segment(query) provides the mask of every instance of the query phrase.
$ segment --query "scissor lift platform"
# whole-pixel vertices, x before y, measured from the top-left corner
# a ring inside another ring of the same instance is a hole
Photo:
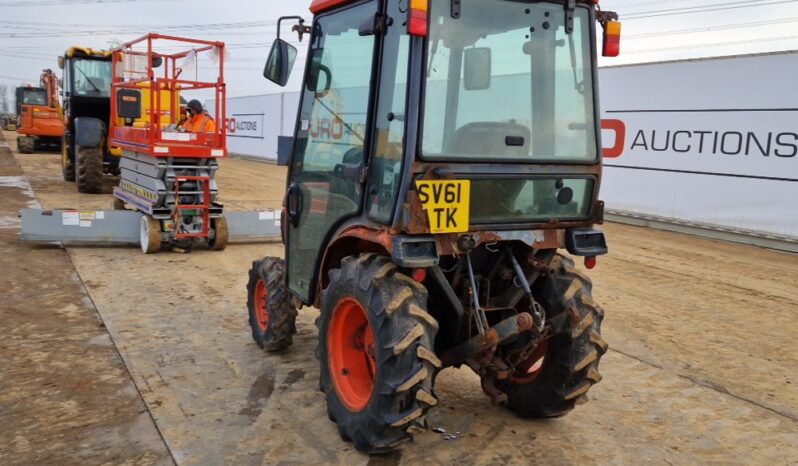
[[[224,206],[217,200],[218,189],[214,179],[218,166],[217,160],[227,156],[226,144],[224,64],[224,43],[153,34],[149,34],[115,49],[112,56],[114,74],[112,85],[110,141],[122,149],[120,183],[114,190],[114,210],[133,209],[143,215],[139,218],[142,252],[155,253],[164,242],[184,249],[205,244],[215,250],[223,250],[230,235],[230,218],[224,213]],[[215,128],[203,127],[203,132],[186,132],[181,115],[181,92],[209,93],[214,96],[214,115],[217,121]],[[200,80],[198,70],[191,81],[187,76],[193,72],[184,68],[190,56],[196,62],[197,54],[213,54],[218,60],[218,72],[212,79]],[[239,215],[239,222],[247,219]]]

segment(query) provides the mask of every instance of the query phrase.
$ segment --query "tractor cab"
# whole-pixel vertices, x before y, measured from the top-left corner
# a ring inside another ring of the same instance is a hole
[[[319,308],[319,357],[330,416],[361,451],[376,452],[392,449],[423,424],[418,420],[437,402],[431,391],[433,374],[442,367],[466,365],[480,375],[487,396],[526,417],[556,417],[570,411],[598,379],[598,358],[608,349],[599,334],[603,311],[592,301],[590,281],[575,269],[571,256],[583,257],[589,269],[607,249],[604,234],[593,226],[603,222],[603,204],[600,200],[601,152],[597,75],[597,23],[603,27],[603,56],[618,55],[620,26],[616,14],[600,10],[597,1],[441,0],[314,0],[311,25],[298,16],[279,20],[277,37],[265,65],[264,77],[280,86],[288,84],[298,50],[280,32],[282,23],[290,23],[299,40],[310,36],[284,205],[285,260],[265,258],[250,271],[250,316],[254,338],[265,348],[281,348],[290,343],[289,330],[269,327],[269,321],[291,321],[296,311],[269,304],[272,297],[291,295],[293,309],[309,304]],[[258,301],[268,310],[265,322]]]

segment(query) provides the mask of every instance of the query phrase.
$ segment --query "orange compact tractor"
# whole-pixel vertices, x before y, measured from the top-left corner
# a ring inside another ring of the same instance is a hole
[[[16,96],[18,121],[17,130],[19,135],[17,140],[19,153],[32,153],[39,148],[46,148],[56,150],[60,149],[64,128],[58,96],[59,83],[57,76],[49,69],[45,69],[42,74],[40,80],[40,87],[20,87],[16,89]]]
[[[618,55],[620,26],[616,14],[600,10],[597,0],[313,0],[311,10],[316,15],[310,26],[298,17],[281,18],[264,74],[269,80],[285,86],[298,51],[279,36],[282,21],[294,22],[292,30],[310,38],[284,202],[283,229],[286,258],[268,257],[255,261],[249,273],[248,296],[249,320],[254,341],[268,350],[281,350],[291,344],[298,307],[318,307],[320,386],[326,396],[329,418],[337,424],[342,438],[367,453],[393,450],[426,426],[423,416],[439,403],[434,391],[434,378],[441,368],[467,366],[480,376],[485,394],[524,418],[561,417],[586,400],[589,388],[601,380],[597,365],[608,347],[599,332],[604,313],[591,296],[592,282],[575,266],[573,257],[581,257],[588,270],[596,265],[596,257],[608,252],[603,232],[593,226],[603,223],[603,203],[598,199],[602,168],[597,73],[597,23],[604,27],[603,55]]]

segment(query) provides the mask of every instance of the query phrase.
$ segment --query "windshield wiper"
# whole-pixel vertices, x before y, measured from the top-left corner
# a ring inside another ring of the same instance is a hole
[[[430,55],[429,58],[428,68],[427,69],[426,76],[428,79],[431,75],[434,59],[438,49],[438,46],[442,38],[439,37],[433,44],[432,50]]]
[[[573,37],[573,33],[569,35],[569,40],[570,58],[572,71],[574,82],[575,90],[581,94],[584,94],[584,81],[580,82],[577,75],[577,65],[575,45]]]
[[[84,76],[90,85],[94,88],[96,92],[102,94],[102,92],[93,82],[86,74],[83,70],[76,66],[75,68],[80,72],[80,74]]]

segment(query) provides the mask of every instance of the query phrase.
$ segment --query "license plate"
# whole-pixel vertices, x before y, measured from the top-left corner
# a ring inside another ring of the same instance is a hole
[[[416,185],[419,199],[423,208],[427,212],[430,228],[430,232],[434,234],[467,232],[469,228],[470,180],[417,180]]]

